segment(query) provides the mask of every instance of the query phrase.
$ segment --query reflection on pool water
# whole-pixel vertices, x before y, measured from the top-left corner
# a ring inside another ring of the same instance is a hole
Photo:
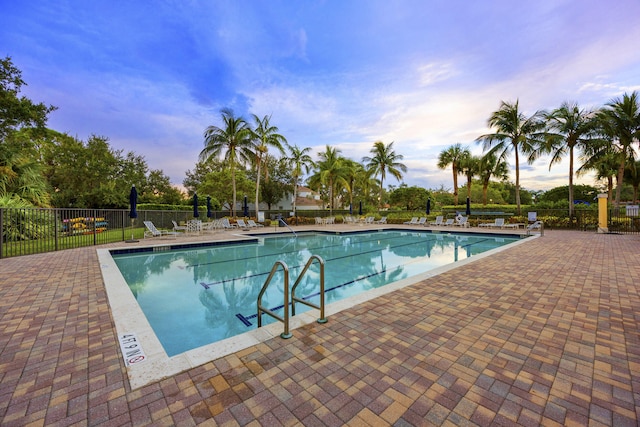
[[[325,298],[327,304],[425,272],[519,240],[517,236],[508,236],[432,233],[428,231],[393,231],[385,231],[333,234],[316,233],[259,238],[255,241],[173,250],[132,253],[112,253],[115,262],[167,354],[171,356],[255,329],[257,324],[257,296],[276,261],[284,261],[289,268],[290,284],[295,283],[299,273],[312,255],[318,255],[325,260]],[[319,289],[319,268],[317,263],[310,267],[296,291],[296,295],[317,304]],[[279,268],[262,300],[264,306],[281,313],[283,302],[282,270]],[[296,314],[311,309],[303,305],[296,305]],[[269,316],[263,315],[263,325],[275,321]]]

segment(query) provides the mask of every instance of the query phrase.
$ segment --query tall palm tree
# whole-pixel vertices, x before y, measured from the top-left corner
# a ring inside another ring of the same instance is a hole
[[[231,209],[231,215],[236,216],[236,202],[237,198],[236,189],[236,177],[235,173],[237,164],[242,164],[251,159],[251,155],[253,146],[251,136],[251,132],[246,121],[241,117],[236,117],[231,109],[224,108],[221,112],[222,120],[225,127],[210,126],[206,128],[204,133],[205,143],[205,148],[200,152],[200,161],[206,161],[212,157],[223,156],[224,161],[230,169],[232,178],[233,198]]]
[[[560,107],[545,115],[547,124],[549,130],[546,143],[541,147],[541,151],[552,154],[551,160],[549,166],[549,171],[554,163],[559,163],[568,153],[569,161],[569,215],[573,218],[574,210],[574,186],[573,182],[574,174],[574,159],[575,149],[583,149],[596,142],[594,113],[588,110],[580,109],[576,103],[570,104],[567,102],[563,102]]]
[[[636,204],[638,203],[638,197],[640,185],[640,160],[630,164],[626,166],[624,178],[625,182],[630,184],[633,189],[633,203]]]
[[[373,156],[371,157],[365,156],[362,160],[367,168],[380,176],[380,193],[378,203],[379,209],[383,203],[383,183],[387,172],[400,181],[402,178],[402,172],[406,173],[407,168],[404,164],[399,162],[403,159],[403,155],[395,153],[393,149],[393,142],[386,145],[381,141],[376,141],[370,151]]]
[[[290,154],[288,159],[292,168],[291,174],[293,183],[293,211],[295,217],[297,193],[297,189],[300,183],[300,179],[304,173],[309,173],[310,168],[314,166],[314,162],[308,153],[312,150],[308,147],[301,149],[296,145],[291,146],[287,144]]]
[[[508,179],[509,168],[507,162],[503,159],[499,159],[494,153],[483,156],[480,160],[480,163],[478,167],[478,173],[483,185],[483,204],[486,205],[487,201],[488,186],[492,177],[497,177],[500,181],[504,181]]]
[[[355,191],[357,185],[362,183],[364,178],[369,175],[362,164],[350,159],[345,159],[346,181],[346,190],[348,194],[349,200],[349,205],[353,208],[353,198]]]
[[[619,163],[619,152],[616,151],[615,147],[605,141],[586,147],[585,151],[580,158],[582,163],[575,174],[579,177],[585,174],[589,171],[594,171],[596,175],[596,180],[607,180],[607,186],[608,200],[613,200],[613,180],[617,175],[617,171]]]
[[[596,114],[603,134],[617,149],[620,154],[617,175],[617,184],[615,200],[616,206],[619,206],[622,185],[626,161],[635,158],[635,153],[632,146],[633,142],[640,142],[640,105],[638,99],[638,94],[635,90],[631,95],[625,93],[622,98],[616,98],[611,101]]]
[[[496,132],[478,137],[476,141],[483,143],[483,150],[488,153],[498,153],[499,158],[505,159],[511,150],[515,153],[515,193],[517,209],[517,213],[521,214],[520,189],[520,172],[519,153],[528,154],[529,164],[535,159],[536,149],[544,140],[544,124],[542,111],[536,111],[532,116],[526,117],[519,109],[519,100],[514,103],[509,103],[502,101],[500,108],[491,115],[488,121],[489,128],[494,128]]]
[[[467,198],[471,199],[471,190],[473,177],[479,174],[479,169],[481,161],[481,158],[470,154],[464,157],[461,162],[461,173],[466,176],[467,184]]]
[[[453,184],[454,204],[458,205],[458,176],[460,173],[461,162],[471,154],[467,147],[463,148],[459,142],[443,150],[438,157],[438,168],[445,170],[451,164],[453,175]]]
[[[344,157],[340,156],[341,150],[333,148],[327,145],[325,151],[319,153],[320,160],[316,164],[317,171],[309,180],[319,185],[325,186],[328,191],[330,214],[331,216],[334,207],[336,190],[338,185],[342,185],[346,186],[346,177],[347,171],[345,167]]]
[[[255,160],[257,173],[256,178],[255,205],[256,217],[258,217],[259,207],[259,195],[261,175],[261,168],[262,164],[268,155],[269,146],[275,148],[282,154],[284,154],[283,144],[286,144],[286,138],[278,133],[278,128],[270,124],[270,116],[265,115],[262,121],[258,116],[253,113],[254,127],[251,131],[251,135],[254,141],[255,147]]]

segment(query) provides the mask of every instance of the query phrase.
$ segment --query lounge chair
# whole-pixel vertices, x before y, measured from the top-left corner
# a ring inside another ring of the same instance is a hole
[[[183,226],[179,225],[178,224],[177,222],[172,220],[173,226],[173,231],[178,232],[180,231],[185,232],[187,231],[187,226]]]
[[[250,228],[248,224],[247,225],[243,219],[237,219],[236,222],[238,227],[242,229],[243,230],[247,230]]]
[[[219,229],[223,229],[222,225],[221,220],[215,219],[215,220],[208,222],[203,223],[201,229],[204,232],[213,232]]]
[[[493,223],[482,223],[477,226],[482,227],[489,227],[493,228],[494,227],[499,228],[503,228],[504,226],[504,218],[496,218]]]
[[[165,230],[161,230],[156,228],[152,221],[145,221],[143,222],[147,230],[144,231],[144,237],[158,237],[171,235],[175,238],[180,233],[173,231]]]
[[[315,217],[315,224],[318,225],[324,225],[325,223],[323,219],[324,218],[319,217]]]
[[[430,225],[433,225],[438,226],[443,225],[443,216],[437,216],[435,222],[431,222]]]
[[[454,223],[455,219],[451,218],[450,218],[445,221],[445,222],[440,225],[445,226],[450,226],[454,225]]]
[[[237,226],[236,224],[232,224],[230,223],[228,218],[224,218],[223,220],[222,218],[222,228],[226,230],[227,229],[233,229],[237,228]]]
[[[422,225],[422,226],[426,225],[427,219],[426,217],[420,217],[420,218],[417,223],[416,225]]]
[[[456,218],[456,222],[453,223],[454,226],[468,227],[469,225],[468,221],[468,217],[464,216],[459,216]]]
[[[253,220],[249,219],[248,221],[247,219],[247,225],[252,228],[256,228],[263,227],[265,226],[262,224],[257,223]]]
[[[417,217],[413,217],[410,221],[404,222],[404,224],[409,225],[414,225],[418,224],[419,218]]]
[[[388,217],[384,216],[379,220],[372,221],[374,222],[372,223],[379,224],[387,224],[387,218]]]

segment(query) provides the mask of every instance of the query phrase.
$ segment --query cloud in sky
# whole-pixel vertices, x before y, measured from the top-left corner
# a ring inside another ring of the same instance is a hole
[[[640,88],[640,27],[636,23],[640,5],[636,0],[623,0],[606,4],[598,0],[565,0],[468,2],[460,0],[338,1],[180,1],[133,2],[31,1],[28,6],[8,0],[1,0],[0,37],[4,51],[24,73],[26,96],[60,108],[50,116],[49,127],[86,139],[91,133],[108,137],[113,147],[143,155],[152,169],[162,169],[176,185],[182,183],[186,169],[193,169],[203,145],[203,130],[210,125],[221,125],[220,108],[229,107],[246,118],[271,114],[273,122],[292,144],[322,152],[326,144],[339,148],[345,156],[358,160],[367,155],[374,141],[392,142],[409,169],[404,182],[430,188],[451,187],[451,173],[436,168],[438,152],[455,143],[461,143],[480,155],[482,147],[473,141],[487,131],[487,120],[503,101],[518,101],[526,114],[557,107],[565,100],[578,102],[582,107],[599,107],[614,98]],[[549,169],[544,159],[522,169],[521,184],[527,189],[546,189],[567,183],[568,161]]]

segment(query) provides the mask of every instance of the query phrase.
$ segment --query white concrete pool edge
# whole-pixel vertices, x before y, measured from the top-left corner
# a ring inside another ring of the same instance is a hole
[[[168,356],[110,254],[111,249],[96,249],[105,288],[118,337],[127,333],[135,333],[146,356],[146,361],[128,366],[127,371],[131,388],[133,390],[247,348],[278,336],[283,332],[283,326],[279,321],[248,332],[194,349],[172,357]],[[329,322],[335,321],[331,316],[362,303],[427,279],[510,248],[541,236],[534,235],[503,246],[428,271],[327,305],[324,310]],[[290,331],[317,321],[317,310],[310,310],[290,318]],[[118,346],[117,340],[114,345]]]

